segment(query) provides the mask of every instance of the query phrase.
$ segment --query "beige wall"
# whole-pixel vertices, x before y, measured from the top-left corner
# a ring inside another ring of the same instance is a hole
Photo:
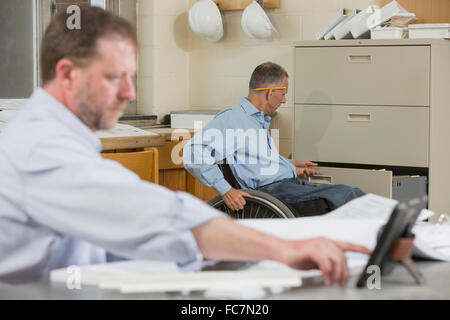
[[[280,34],[280,38],[271,40],[258,40],[248,38],[243,31],[240,23],[242,11],[223,11],[224,37],[217,43],[210,42],[194,34],[190,29],[188,23],[187,12],[197,0],[140,0],[139,19],[139,32],[141,40],[140,70],[139,111],[146,114],[156,114],[160,117],[172,110],[189,109],[221,109],[236,104],[242,96],[247,95],[248,81],[252,70],[259,64],[266,61],[274,61],[284,66],[290,75],[290,87],[293,87],[293,55],[292,42],[302,40],[311,40],[320,27],[328,21],[342,7],[362,9],[372,4],[380,5],[378,0],[280,0],[280,8],[265,11]],[[280,153],[287,156],[291,151],[291,124],[293,103],[291,90],[286,104],[282,106],[273,121],[273,128],[280,128]]]
[[[187,16],[188,8],[188,0],[138,0],[138,33],[140,42],[138,79],[138,114],[157,114],[159,119],[172,110],[189,109],[189,28]]]

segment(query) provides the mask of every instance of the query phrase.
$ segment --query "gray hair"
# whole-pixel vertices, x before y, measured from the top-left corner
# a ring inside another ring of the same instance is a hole
[[[266,62],[256,67],[251,76],[249,84],[249,88],[250,92],[259,92],[254,89],[259,88],[268,87],[274,84],[282,84],[284,80],[284,77],[288,78],[288,74],[284,68],[277,64],[272,62]]]

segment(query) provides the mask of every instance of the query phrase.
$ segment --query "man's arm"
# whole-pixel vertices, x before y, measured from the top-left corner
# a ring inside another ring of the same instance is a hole
[[[212,187],[222,196],[230,190],[231,186],[225,179],[216,162],[223,160],[223,158],[219,159],[218,152],[211,146],[206,144],[201,136],[196,136],[201,133],[197,133],[185,146],[183,150],[183,164],[185,169],[202,183],[207,186]]]
[[[224,177],[216,162],[222,160],[235,151],[234,149],[226,150],[225,145],[218,145],[220,141],[225,142],[225,127],[221,120],[216,118],[211,122],[201,131],[197,133],[186,145],[183,150],[183,162],[185,169],[195,177],[202,183],[207,186],[212,186],[222,197],[226,205],[233,210],[242,210],[246,202],[244,197],[253,197],[249,194],[231,187]],[[212,141],[204,136],[211,136],[210,132],[222,135],[222,139],[216,139]]]
[[[241,225],[228,218],[215,218],[192,229],[197,245],[205,258],[213,260],[244,261],[272,260],[283,263],[292,268],[304,270],[317,268],[321,270],[326,285],[331,285],[335,282],[339,282],[341,286],[345,285],[349,277],[349,273],[344,252],[349,250],[367,254],[371,252],[366,248],[345,242],[335,241],[324,238],[317,238],[305,240],[286,241]]]
[[[213,156],[216,150],[212,150],[202,142],[204,140],[197,139],[197,141],[193,139],[184,147],[183,154],[183,161],[185,169],[205,185],[214,187],[217,192],[221,195],[226,205],[232,210],[242,210],[246,202],[244,197],[253,197],[245,192],[232,188],[230,184],[225,179],[223,174],[217,165]]]
[[[202,183],[207,186],[213,187],[221,196],[230,191],[231,185],[225,179],[217,164],[228,156],[234,153],[234,148],[226,148],[225,143],[226,129],[230,127],[228,118],[222,112],[222,116],[217,116],[202,129],[195,134],[184,147],[183,152],[183,164],[186,170],[190,173]]]
[[[99,154],[85,148],[69,137],[60,136],[45,140],[35,148],[24,165],[26,172],[22,198],[24,209],[35,225],[45,227],[51,232],[86,241],[107,250],[115,255],[127,258],[162,260],[169,260],[184,264],[194,260],[198,251],[197,245],[190,229],[213,218],[223,215],[192,195],[180,192],[174,192],[161,186],[140,180],[138,176],[114,161],[102,159]]]

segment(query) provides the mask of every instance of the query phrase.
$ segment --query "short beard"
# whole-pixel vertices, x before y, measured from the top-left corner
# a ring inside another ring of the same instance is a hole
[[[95,100],[95,97],[90,91],[87,87],[82,90],[80,95],[78,99],[78,105],[79,115],[78,115],[82,122],[86,124],[92,131],[105,130],[111,129],[113,126],[108,123],[108,119],[104,118],[103,110],[102,106],[98,105]]]

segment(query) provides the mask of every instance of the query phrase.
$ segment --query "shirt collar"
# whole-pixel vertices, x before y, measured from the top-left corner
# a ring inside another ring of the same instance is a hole
[[[65,127],[74,132],[79,136],[83,138],[91,145],[100,152],[102,150],[102,146],[100,141],[92,131],[74,114],[64,105],[59,101],[42,88],[38,88],[33,94],[30,100],[34,100],[43,110],[47,110],[53,116],[59,120]]]
[[[240,104],[243,110],[249,115],[255,118],[260,122],[263,123],[270,124],[271,118],[269,115],[264,115],[264,113],[256,108],[247,98],[243,97],[242,97],[240,101]]]

